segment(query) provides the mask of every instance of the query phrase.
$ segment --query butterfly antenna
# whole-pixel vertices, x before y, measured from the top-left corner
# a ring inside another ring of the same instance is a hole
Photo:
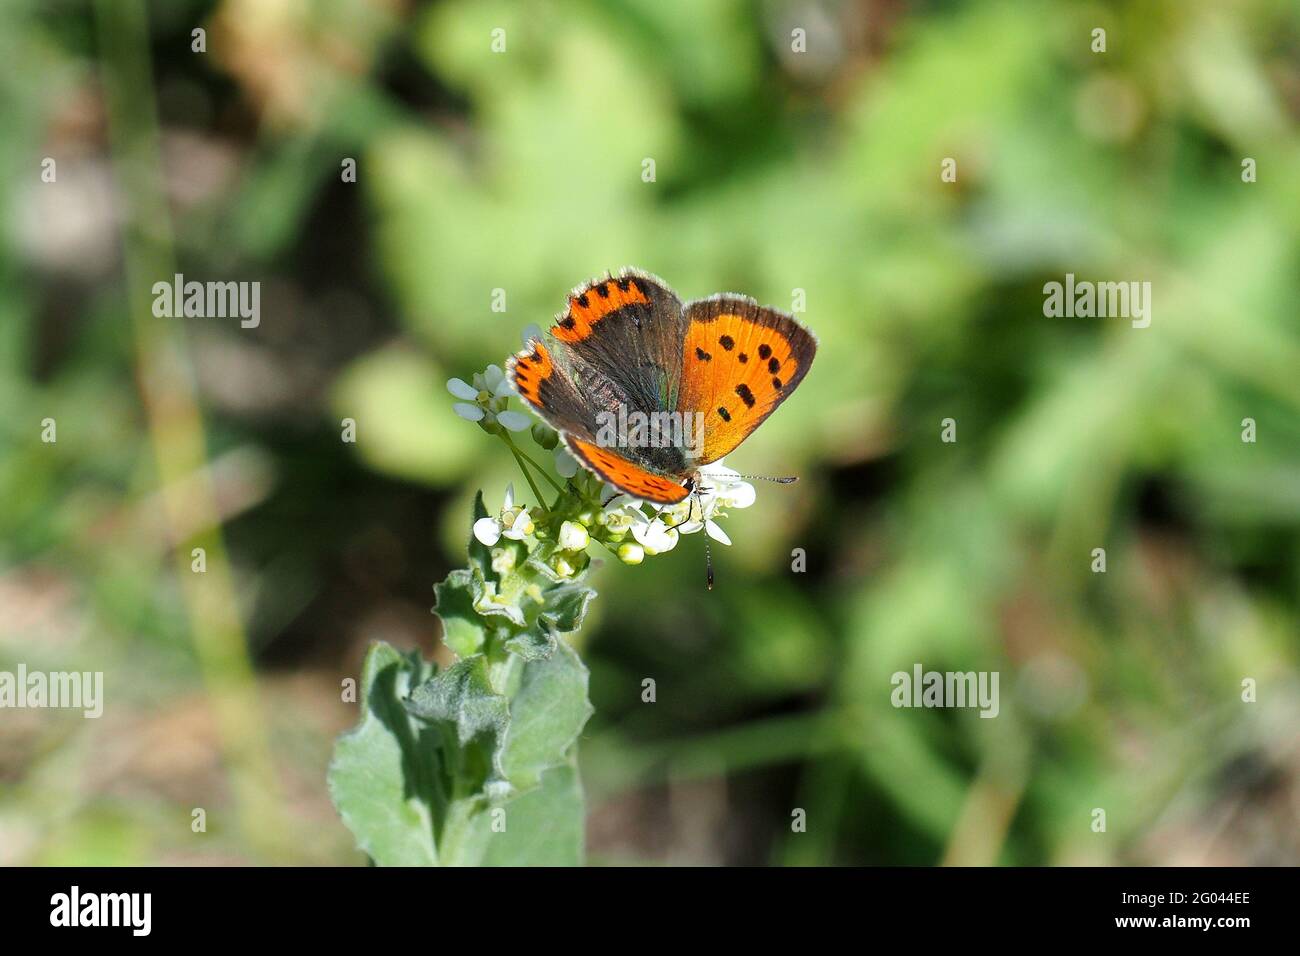
[[[706,585],[708,590],[712,591],[714,583],[714,577],[708,533],[706,528],[703,535],[704,541],[706,564]],[[692,488],[692,505],[698,505],[700,509],[701,521],[704,522],[704,513],[698,485]]]
[[[792,483],[798,480],[798,476],[792,476],[780,477],[757,475],[740,475],[739,477],[749,480],[764,480],[776,483],[787,484]]]
[[[706,581],[707,589],[711,591],[713,589],[714,579],[713,569],[711,561],[711,550],[707,534],[706,532],[704,541],[706,561]]]

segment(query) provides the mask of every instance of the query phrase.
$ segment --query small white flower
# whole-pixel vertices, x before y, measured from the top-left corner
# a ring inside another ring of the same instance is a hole
[[[499,518],[487,516],[476,520],[473,526],[473,534],[478,541],[488,547],[494,546],[499,540],[501,536],[501,526]]]
[[[661,513],[667,527],[681,534],[692,534],[703,530],[713,539],[724,545],[731,545],[731,539],[717,522],[730,508],[742,509],[753,505],[756,499],[756,492],[753,486],[733,470],[724,467],[720,460],[707,471],[701,471],[698,491],[682,501],[665,509]]]
[[[572,478],[577,472],[579,467],[577,462],[562,445],[555,448],[554,457],[554,462],[557,473],[562,477],[566,479]]]
[[[631,528],[633,536],[644,550],[645,554],[652,556],[672,550],[677,544],[679,534],[678,530],[668,527],[661,517],[649,520],[642,514],[640,523],[634,520]]]
[[[514,540],[521,540],[535,530],[535,525],[528,513],[528,509],[525,507],[503,512],[502,519],[502,535]]]
[[[695,497],[692,495],[682,501],[661,510],[660,515],[662,519],[668,527],[677,529],[685,533],[693,533],[701,528],[702,524],[694,519],[694,512],[698,511],[698,507]]]
[[[605,526],[613,533],[624,532],[632,528],[637,521],[644,523],[648,520],[639,508],[620,502],[605,508],[602,513]]]
[[[750,507],[756,501],[756,491],[753,485],[742,480],[728,486],[717,495],[717,500],[722,507],[740,509]]]
[[[504,427],[513,432],[518,432],[526,430],[531,427],[532,421],[528,416],[520,412],[510,410],[497,413],[497,421]]]
[[[714,463],[709,470],[700,472],[701,484],[700,498],[707,517],[711,516],[714,511],[729,508],[741,509],[751,506],[756,498],[756,492],[753,485],[743,479],[738,472],[723,466],[720,460]]]
[[[505,398],[510,396],[513,392],[510,380],[499,366],[491,363],[482,374],[483,388],[490,393],[492,398]]]
[[[475,373],[469,383],[456,377],[448,381],[447,388],[452,395],[465,401],[456,403],[453,407],[456,414],[465,419],[477,423],[490,432],[495,432],[493,426],[499,423],[504,428],[513,432],[521,432],[529,429],[534,421],[529,415],[509,409],[513,389],[510,377],[506,375],[500,366],[493,364],[480,373]]]
[[[558,538],[558,545],[562,550],[571,551],[585,550],[589,542],[589,534],[584,526],[576,522],[567,520],[562,523]]]
[[[645,550],[641,545],[631,542],[627,542],[620,545],[617,550],[618,557],[625,563],[631,565],[638,565],[644,560],[645,554]]]
[[[528,513],[528,508],[514,505],[513,484],[507,486],[502,508],[498,517],[486,517],[478,519],[473,525],[473,533],[476,539],[488,547],[495,546],[502,536],[512,540],[521,540],[535,530],[535,525]]]
[[[468,383],[459,378],[452,378],[447,383],[448,391],[454,396],[469,402],[473,402],[477,400],[478,396],[478,390]]]

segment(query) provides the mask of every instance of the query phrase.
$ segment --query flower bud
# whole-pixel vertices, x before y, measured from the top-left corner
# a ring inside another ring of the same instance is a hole
[[[558,445],[558,436],[557,432],[542,422],[537,422],[532,425],[531,432],[533,439],[538,445],[547,450],[552,450]]]
[[[589,534],[583,525],[572,521],[563,521],[557,540],[560,548],[567,551],[580,551],[585,549],[589,542]]]
[[[621,545],[617,550],[618,557],[625,563],[631,565],[638,565],[644,560],[645,554],[644,548],[640,545],[633,542],[628,542]]]
[[[516,558],[514,547],[492,548],[491,555],[491,569],[498,574],[507,574],[515,568]]]

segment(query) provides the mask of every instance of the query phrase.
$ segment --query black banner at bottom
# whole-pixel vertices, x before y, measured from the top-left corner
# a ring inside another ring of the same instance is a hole
[[[246,941],[368,945],[413,934],[413,943],[434,924],[467,920],[485,933],[507,927],[515,937],[534,916],[545,933],[563,919],[570,931],[614,919],[634,920],[657,936],[667,930],[710,925],[740,937],[748,930],[767,933],[775,923],[816,919],[819,935],[840,926],[867,940],[875,933],[921,928],[926,944],[978,934],[985,940],[1042,940],[1044,929],[1069,940],[1101,936],[1184,940],[1193,934],[1225,944],[1261,930],[1278,933],[1294,922],[1296,871],[1281,869],[792,869],[782,870],[632,869],[535,870],[225,869],[115,869],[61,868],[0,870],[0,910],[11,943],[32,935],[77,936],[77,942],[156,940],[220,944]]]

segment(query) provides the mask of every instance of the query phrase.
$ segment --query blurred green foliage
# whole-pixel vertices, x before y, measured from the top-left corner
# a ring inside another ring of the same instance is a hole
[[[337,691],[372,639],[435,650],[430,586],[459,563],[474,490],[499,501],[513,463],[452,412],[443,385],[513,351],[525,324],[548,322],[573,284],[628,264],[660,274],[686,299],[732,289],[785,309],[802,289],[821,352],[801,390],[727,462],[745,473],[801,475],[795,487],[761,487],[757,506],[734,519],[712,594],[691,546],[639,568],[605,567],[582,645],[596,711],[582,745],[593,862],[898,863],[1297,863],[1300,780],[1300,321],[1300,11],[1267,0],[1111,3],[662,0],[543,2],[149,2],[136,59],[150,86],[129,108],[156,117],[168,221],[134,223],[167,248],[188,277],[261,280],[263,324],[173,319],[205,417],[207,458],[278,776],[274,796],[294,838],[268,849],[226,810],[241,799],[218,754],[240,749],[213,721],[160,493],[127,294],[132,278],[123,197],[138,157],[115,155],[102,66],[104,11],[77,0],[0,5],[0,219],[6,224],[0,274],[0,667],[104,669],[109,702],[100,722],[16,710],[0,717],[0,862],[358,861],[324,794],[330,738],[357,717]],[[890,707],[890,675],[919,661],[928,669],[1000,671],[1001,716]],[[1154,321],[1044,318],[1042,285],[1070,272],[1084,279],[1151,281]],[[343,417],[358,421],[357,445],[339,442]],[[791,548],[807,549],[808,573],[790,572]],[[58,420],[58,444],[39,441],[43,418]],[[193,807],[207,808],[208,833],[191,832]],[[57,184],[39,178],[45,156],[57,158]],[[1242,678],[1258,681],[1258,702],[1241,702]],[[340,181],[343,158],[357,159],[357,183]],[[1095,547],[1107,549],[1107,573],[1089,571]],[[207,52],[191,52],[193,27],[207,29]],[[790,832],[793,809],[807,810],[807,833]],[[807,53],[791,52],[792,29],[806,29]],[[957,182],[940,181],[943,158],[957,160]],[[643,678],[656,679],[657,703],[641,702]],[[1257,161],[1258,182],[1242,182],[1243,158]],[[1107,52],[1090,50],[1095,27],[1107,30]],[[938,440],[950,416],[959,440]]]

